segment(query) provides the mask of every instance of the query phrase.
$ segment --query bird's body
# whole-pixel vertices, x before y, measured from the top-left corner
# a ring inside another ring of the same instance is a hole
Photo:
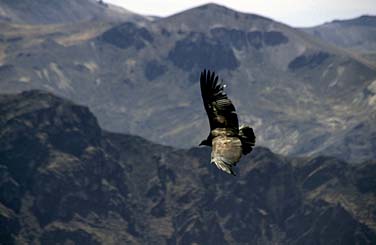
[[[205,109],[208,115],[210,127],[210,133],[206,140],[202,141],[200,145],[207,145],[212,147],[211,159],[211,163],[215,164],[218,168],[230,174],[236,175],[235,174],[232,169],[240,159],[242,155],[251,152],[255,142],[255,136],[251,127],[245,126],[241,126],[239,129],[238,119],[235,110],[235,108],[224,92],[224,86],[218,83],[218,77],[213,73],[203,71],[200,78],[201,91]]]

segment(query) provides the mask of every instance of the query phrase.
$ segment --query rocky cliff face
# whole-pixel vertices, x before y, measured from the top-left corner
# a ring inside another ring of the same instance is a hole
[[[375,91],[376,69],[356,57],[315,39],[304,32],[260,16],[237,12],[215,4],[208,4],[165,18],[160,18],[153,21],[136,21],[115,24],[104,19],[77,22],[73,24],[28,26],[6,23],[0,36],[0,91],[5,92],[14,92],[38,88],[49,91],[90,107],[97,117],[101,126],[108,130],[136,134],[158,143],[188,148],[197,145],[208,133],[208,123],[201,101],[198,83],[199,72],[205,68],[215,69],[228,85],[228,93],[238,110],[241,123],[250,124],[256,131],[259,145],[266,146],[281,154],[317,156],[323,152],[352,161],[364,161],[364,152],[376,152],[375,148],[369,142],[360,145],[356,139],[344,136],[361,123],[367,124],[369,119],[375,112]],[[357,146],[348,154],[338,153],[338,149],[346,148],[348,144]],[[356,134],[371,134],[376,130],[372,127]]]
[[[370,161],[354,166],[331,157],[301,158],[286,158],[276,154],[265,148],[258,147],[239,163],[239,176],[235,177],[224,174],[209,164],[209,148],[193,148],[189,150],[180,150],[155,144],[136,136],[109,133],[100,129],[96,119],[88,109],[44,92],[31,91],[16,95],[4,95],[0,97],[0,211],[1,241],[6,243],[77,244],[118,244],[122,243],[139,244],[193,244],[239,244],[243,243],[262,244],[372,244],[376,242],[375,193],[376,161]]]

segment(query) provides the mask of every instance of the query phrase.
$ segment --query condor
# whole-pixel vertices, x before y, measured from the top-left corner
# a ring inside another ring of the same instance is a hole
[[[199,144],[213,147],[212,148],[211,157],[211,163],[216,165],[220,169],[229,174],[235,175],[235,174],[232,168],[240,159],[243,154],[245,155],[251,152],[255,144],[256,137],[255,136],[252,128],[247,126],[239,126],[238,118],[233,104],[224,91],[224,86],[218,82],[218,76],[213,72],[204,70],[201,74],[200,79],[201,93],[205,109],[209,118],[210,130],[209,136]]]

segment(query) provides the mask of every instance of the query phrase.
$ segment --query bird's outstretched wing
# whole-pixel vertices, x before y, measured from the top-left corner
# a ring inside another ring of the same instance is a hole
[[[224,91],[224,88],[222,84],[218,82],[218,76],[213,72],[208,71],[204,70],[201,74],[200,79],[201,92],[204,105],[206,111],[208,116],[211,130],[218,128],[226,128],[230,130],[234,130],[238,134],[239,127],[238,118],[233,104]]]

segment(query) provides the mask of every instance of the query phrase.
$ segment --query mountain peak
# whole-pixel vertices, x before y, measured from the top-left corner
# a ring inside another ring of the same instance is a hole
[[[236,10],[233,10],[222,5],[214,3],[206,3],[208,4],[204,4],[199,6],[195,8],[192,9],[199,9],[209,11],[219,11],[217,10],[226,11],[230,11],[234,12]]]
[[[199,31],[200,27],[207,31],[207,26],[225,26],[232,27],[237,29],[248,28],[252,25],[256,25],[260,24],[262,25],[266,25],[270,24],[272,20],[258,15],[247,13],[240,12],[236,10],[229,8],[225,6],[213,3],[208,3],[184,11],[170,16],[166,18],[161,19],[158,23],[168,23],[179,28],[183,26],[187,28],[195,28]]]
[[[235,18],[239,18],[241,15],[246,16],[250,16],[259,18],[264,19],[268,19],[264,17],[250,13],[241,12],[231,8],[227,7],[226,6],[214,3],[207,3],[187,10],[182,13],[187,12],[187,13],[192,14],[192,12],[203,12],[207,14],[208,13],[223,14],[233,16],[235,16]]]
[[[207,15],[209,12],[210,16],[213,14],[227,14],[225,15],[237,13],[237,11],[221,5],[214,3],[208,3],[206,4],[205,4],[190,8],[177,13],[170,16],[170,17],[174,17],[184,15],[199,15],[203,14]]]

